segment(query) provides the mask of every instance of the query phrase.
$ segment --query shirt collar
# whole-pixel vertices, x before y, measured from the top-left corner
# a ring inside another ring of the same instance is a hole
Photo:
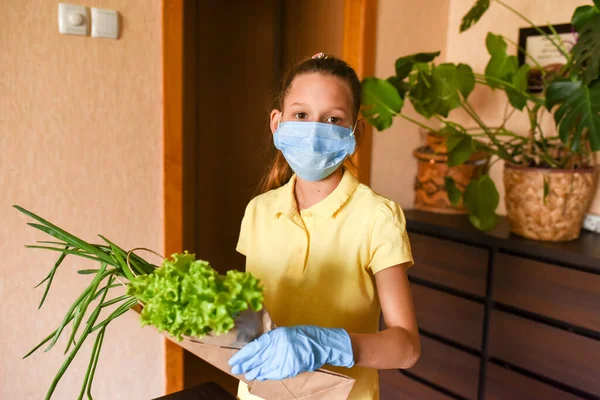
[[[339,184],[330,195],[305,211],[310,211],[321,216],[329,217],[333,217],[339,210],[349,199],[352,194],[359,184],[358,180],[351,172],[344,168],[343,176]],[[292,215],[298,212],[294,193],[296,181],[296,175],[293,175],[289,182],[284,186],[278,195],[276,203],[276,217],[285,214]]]

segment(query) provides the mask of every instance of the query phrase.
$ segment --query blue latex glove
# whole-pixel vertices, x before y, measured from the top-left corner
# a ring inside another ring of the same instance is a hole
[[[280,327],[266,333],[244,347],[229,360],[229,364],[232,368],[232,373],[236,375],[245,374],[246,380],[279,380],[295,376],[303,372],[313,371],[326,364],[351,368],[354,364],[354,359],[351,341],[347,332],[343,329],[332,329],[313,326],[297,326],[293,327]]]

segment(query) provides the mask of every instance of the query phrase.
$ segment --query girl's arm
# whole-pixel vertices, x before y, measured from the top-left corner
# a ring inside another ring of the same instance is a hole
[[[409,368],[415,364],[420,355],[420,342],[411,292],[405,266],[399,265],[375,273],[376,283],[385,323],[387,329],[374,334],[350,334],[354,356],[355,365],[379,369],[402,369]]]

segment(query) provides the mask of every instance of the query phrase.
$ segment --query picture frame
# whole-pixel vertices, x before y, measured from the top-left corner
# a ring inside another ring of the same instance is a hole
[[[563,54],[554,47],[554,46],[540,31],[552,35],[553,33],[549,26],[538,26],[539,30],[533,27],[519,28],[519,36],[518,61],[520,66],[526,63],[531,67],[528,84],[530,92],[536,93],[543,90],[542,74],[539,68],[529,57],[535,58],[544,70],[548,73],[552,73],[556,72],[565,64],[566,60]],[[576,42],[576,34],[570,23],[552,25],[555,31],[561,37],[569,52]]]

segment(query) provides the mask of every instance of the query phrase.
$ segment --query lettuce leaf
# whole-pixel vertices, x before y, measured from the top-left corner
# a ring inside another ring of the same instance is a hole
[[[141,315],[142,326],[152,325],[161,332],[165,331],[178,340],[185,336],[200,338],[211,332],[216,335],[225,334],[234,327],[234,321],[239,313],[249,308],[255,311],[261,310],[263,301],[263,288],[252,274],[231,270],[225,275],[221,275],[211,267],[208,262],[195,259],[195,255],[186,252],[182,254],[175,254],[164,260],[163,264],[152,273],[135,277],[128,285],[127,294],[135,297],[144,305]]]

